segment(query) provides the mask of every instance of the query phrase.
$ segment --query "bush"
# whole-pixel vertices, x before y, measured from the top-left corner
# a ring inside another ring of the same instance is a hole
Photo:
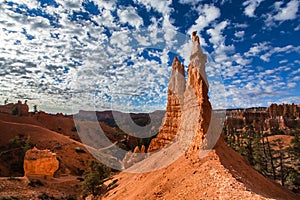
[[[83,149],[79,147],[76,147],[75,150],[76,153],[85,153],[87,152]]]
[[[73,132],[77,132],[77,129],[75,125],[71,130]]]
[[[94,196],[100,193],[101,191],[97,190],[97,188],[101,187],[103,184],[106,178],[108,178],[110,175],[111,169],[101,163],[94,161],[92,161],[89,165],[89,170],[87,170],[84,174],[84,180],[82,183],[83,190],[85,194],[93,194]]]

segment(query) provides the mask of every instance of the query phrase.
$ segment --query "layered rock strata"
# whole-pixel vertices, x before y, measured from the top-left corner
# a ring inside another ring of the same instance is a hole
[[[166,109],[166,113],[161,127],[158,134],[157,134],[156,138],[152,139],[152,140],[148,149],[148,152],[152,152],[162,148],[167,145],[172,141],[173,141],[179,129],[180,124],[181,120],[181,114],[183,106],[183,100],[185,88],[186,81],[185,80],[185,73],[183,63],[182,65],[176,56],[173,61],[171,74],[169,82],[168,91],[168,100]]]

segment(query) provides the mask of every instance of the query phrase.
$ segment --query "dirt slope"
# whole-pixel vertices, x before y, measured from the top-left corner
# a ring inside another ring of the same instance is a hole
[[[44,199],[62,199],[60,200],[67,199],[76,199],[76,197],[80,195],[80,182],[73,176],[65,176],[67,177],[53,178],[49,180],[41,179],[40,184],[33,185],[29,184],[31,182],[25,177],[20,177],[12,179],[0,177],[0,199],[19,199],[23,200]]]
[[[193,164],[189,159],[183,156],[167,167],[163,169],[149,173],[139,174],[121,173],[115,177],[119,179],[118,186],[107,194],[103,199],[124,199],[128,200],[132,199],[145,199],[149,200],[153,199],[176,199],[180,200],[185,199],[189,200],[198,199],[280,199],[285,200],[300,199],[300,197],[285,189],[278,184],[272,181],[267,179],[250,167],[243,158],[223,143],[222,141],[214,150],[210,151],[206,157],[200,159],[200,161]]]
[[[58,158],[60,162],[60,168],[56,175],[64,174],[68,174],[77,175],[81,173],[88,168],[88,162],[94,159],[86,150],[86,153],[77,153],[75,150],[76,146],[85,149],[85,147],[81,143],[71,139],[68,137],[37,125],[21,123],[17,122],[9,122],[0,120],[0,125],[1,129],[0,136],[0,146],[4,146],[8,144],[9,140],[15,137],[20,134],[24,135],[24,137],[30,136],[30,140],[37,148],[42,149],[49,149],[56,153]],[[10,167],[9,165],[5,166],[5,163],[2,163],[2,170]],[[6,173],[2,171],[2,175]]]

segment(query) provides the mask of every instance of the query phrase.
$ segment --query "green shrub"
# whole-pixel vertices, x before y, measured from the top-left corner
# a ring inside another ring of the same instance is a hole
[[[89,170],[87,170],[84,174],[84,180],[82,183],[83,190],[85,194],[93,194],[94,196],[100,193],[101,191],[101,189],[97,189],[97,188],[101,188],[106,178],[108,178],[110,175],[111,169],[103,164],[95,161],[92,161],[89,165]]]

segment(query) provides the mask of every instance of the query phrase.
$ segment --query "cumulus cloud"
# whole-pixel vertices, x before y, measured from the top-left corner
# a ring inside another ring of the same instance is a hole
[[[211,36],[209,40],[214,46],[216,49],[218,44],[219,45],[221,45],[219,44],[224,43],[225,38],[224,37],[222,34],[223,30],[225,29],[228,24],[228,21],[222,21],[222,22],[218,24],[212,28],[207,30],[207,33]]]
[[[256,16],[255,13],[256,8],[259,6],[262,1],[265,1],[263,0],[248,0],[244,2],[243,5],[244,6],[245,6],[244,14],[248,16],[249,17],[254,17]]]
[[[276,9],[278,12],[274,17],[275,20],[280,21],[291,20],[296,19],[299,6],[299,1],[297,0],[291,0],[291,1],[287,3],[286,7],[283,7],[283,8],[277,4],[277,7],[275,3],[275,5]]]
[[[196,30],[196,31],[200,32],[212,22],[218,18],[219,18],[221,14],[220,9],[216,7],[213,5],[206,4],[204,5],[200,5],[197,9],[199,16],[198,18],[188,31],[188,33],[190,33]]]
[[[267,28],[269,28],[277,25],[277,23],[281,24],[283,22],[289,20],[295,20],[297,17],[297,15],[299,7],[299,1],[297,0],[291,0],[284,6],[283,7],[284,2],[282,1],[275,2],[273,6],[273,11],[269,13],[267,13],[263,15],[265,19],[265,23],[267,26]],[[294,29],[297,30],[297,27]]]
[[[300,101],[300,97],[298,96],[286,96],[282,98],[280,98],[274,103],[280,104],[284,103],[286,104],[290,104],[294,103],[298,104]],[[269,102],[269,104],[270,104],[275,102]]]
[[[141,105],[134,105],[138,109],[146,111],[158,109],[164,109],[164,103],[166,99],[166,90],[170,67],[162,64],[168,62],[168,56],[166,51],[159,52],[159,57],[164,58],[163,62],[156,61],[142,54],[143,49],[138,46],[136,42],[132,42],[135,46],[130,43],[133,37],[133,32],[126,27],[121,27],[121,24],[128,24],[137,28],[143,26],[143,20],[137,13],[134,7],[117,9],[114,3],[98,3],[99,15],[89,15],[72,18],[73,14],[81,10],[82,0],[74,3],[67,1],[57,1],[59,6],[42,8],[38,5],[27,5],[22,14],[15,11],[7,4],[2,5],[0,15],[1,21],[0,40],[2,45],[0,49],[0,83],[8,90],[2,89],[0,95],[2,99],[9,97],[10,100],[23,98],[30,99],[32,104],[38,104],[40,109],[49,111],[56,110],[69,113],[73,112],[72,105],[79,109],[103,109],[117,106],[121,107],[134,102]],[[48,16],[29,16],[25,14],[31,9],[42,9]],[[49,18],[51,16],[60,18],[58,26],[51,24]],[[173,28],[167,17],[163,27]],[[112,13],[115,10],[120,20],[116,20]],[[23,88],[12,94],[11,92],[14,88]],[[166,42],[160,38],[156,34],[157,41]],[[149,36],[144,33],[139,35],[143,38]],[[121,94],[127,94],[121,98],[115,98]],[[159,30],[157,23],[154,29]],[[150,37],[149,41],[156,41]],[[111,33],[109,29],[115,29]],[[15,7],[19,6],[17,1]],[[148,2],[154,5],[161,5]]]
[[[123,9],[118,10],[117,12],[121,23],[125,24],[127,23],[132,26],[138,28],[143,25],[143,20],[137,13],[136,9],[134,7],[130,6]]]
[[[279,56],[288,53],[296,53],[300,51],[297,45],[274,46],[269,42],[254,43],[247,52],[236,52],[236,48],[231,39],[224,34],[228,31],[232,32],[237,42],[242,40],[249,25],[245,23],[234,23],[228,20],[220,20],[221,12],[215,5],[187,0],[181,0],[181,3],[193,4],[193,11],[199,15],[195,22],[188,29],[188,34],[179,34],[172,15],[171,1],[147,0],[134,0],[134,4],[130,6],[119,5],[117,1],[107,1],[101,0],[93,2],[100,14],[94,14],[83,7],[83,0],[56,0],[57,6],[41,6],[39,2],[22,0],[21,4],[27,5],[18,9],[20,1],[15,0],[13,6],[4,2],[0,7],[0,82],[2,86],[0,96],[0,100],[9,97],[10,100],[29,99],[31,104],[37,104],[41,110],[53,111],[72,112],[72,105],[75,109],[114,109],[125,110],[134,108],[139,111],[147,111],[165,108],[168,80],[171,69],[170,64],[170,54],[179,55],[184,59],[184,65],[188,64],[192,46],[190,38],[190,33],[195,30],[206,39],[200,37],[201,46],[209,49],[207,71],[211,89],[210,93],[214,108],[222,108],[227,107],[220,99],[228,98],[232,107],[254,105],[253,98],[258,100],[273,96],[275,91],[282,94],[284,90],[295,89],[298,85],[299,78],[298,59],[291,63]],[[293,0],[286,4],[280,1],[274,4],[270,19],[274,22],[293,17],[282,17]],[[279,57],[278,66],[271,69],[253,65],[253,61],[259,58],[265,62],[269,62],[274,55]],[[244,3],[245,11],[249,17],[255,15],[255,10],[262,1],[253,1],[249,0]],[[143,7],[150,11],[155,11],[155,15],[147,19],[136,11],[138,7]],[[225,89],[221,77],[227,83]],[[146,21],[149,26],[142,28]],[[282,76],[282,71],[288,76]],[[34,13],[33,9],[39,13]]]
[[[155,0],[134,0],[134,2],[144,5],[147,9],[148,10],[150,10],[152,8],[156,10],[162,14],[169,14],[171,11],[170,4],[171,6],[172,1],[168,0],[167,1]]]
[[[183,4],[187,4],[196,5],[204,0],[179,0],[179,3]]]
[[[245,31],[239,31],[235,32],[234,36],[235,34],[235,37],[242,38],[244,37],[245,33]]]

